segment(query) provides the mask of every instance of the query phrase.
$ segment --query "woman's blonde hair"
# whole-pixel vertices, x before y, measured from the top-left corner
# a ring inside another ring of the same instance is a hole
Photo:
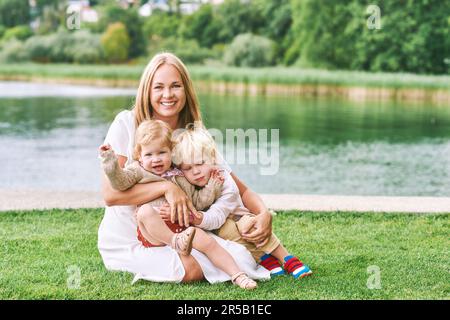
[[[134,152],[133,156],[134,160],[138,160],[140,156],[142,150],[142,146],[148,145],[155,142],[161,142],[165,146],[172,150],[173,145],[172,140],[172,130],[169,125],[165,122],[160,120],[144,120],[138,127],[135,134],[135,143]]]
[[[172,161],[175,165],[179,165],[183,163],[194,164],[197,160],[201,159],[209,164],[216,164],[217,157],[217,153],[215,141],[205,127],[199,122],[194,123],[196,124],[191,123],[186,126],[186,129],[179,129],[174,132],[173,137]]]
[[[198,99],[196,94],[190,77],[186,67],[180,59],[171,53],[164,52],[158,54],[153,57],[146,67],[141,77],[137,93],[134,107],[136,128],[138,127],[142,121],[154,118],[153,117],[153,108],[150,100],[151,86],[155,73],[160,66],[166,64],[171,65],[177,69],[180,74],[185,92],[186,98],[186,103],[179,115],[179,127],[183,127],[192,122],[201,121],[201,116]]]

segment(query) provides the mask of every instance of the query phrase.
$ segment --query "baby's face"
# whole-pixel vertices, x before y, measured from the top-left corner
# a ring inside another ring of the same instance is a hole
[[[171,151],[169,147],[159,142],[156,142],[149,145],[142,146],[141,152],[139,160],[143,168],[157,175],[161,175],[170,169],[172,164],[171,157]]]
[[[193,162],[192,164],[186,163],[181,163],[180,167],[186,179],[192,184],[201,187],[205,186],[208,182],[212,171],[215,166],[202,160]]]

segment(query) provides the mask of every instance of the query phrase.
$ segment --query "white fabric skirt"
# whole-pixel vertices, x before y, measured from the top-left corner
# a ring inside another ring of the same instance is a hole
[[[133,214],[136,206],[115,206],[113,207],[106,207],[105,214],[99,228],[98,235],[98,247],[104,263],[108,270],[131,272],[135,275],[133,283],[140,279],[158,282],[181,282],[185,274],[184,268],[177,252],[168,246],[145,248],[137,238],[137,223]],[[218,243],[230,253],[242,271],[246,272],[250,277],[256,280],[270,280],[270,272],[256,263],[251,255],[244,246],[231,241],[225,240],[209,232],[215,238]],[[193,248],[192,255],[201,266],[205,279],[211,283],[230,281],[230,276],[223,271],[214,266],[206,256]]]

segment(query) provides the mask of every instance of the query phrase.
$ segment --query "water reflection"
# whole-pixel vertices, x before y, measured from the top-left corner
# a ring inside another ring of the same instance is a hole
[[[246,183],[258,192],[271,193],[400,195],[413,195],[448,196],[450,192],[450,106],[436,106],[408,103],[352,102],[336,99],[296,98],[200,95],[202,110],[207,127],[223,130],[232,128],[255,129],[280,129],[280,168],[275,176],[260,176],[258,166],[234,165],[233,169]],[[132,105],[134,97],[130,95],[108,96],[59,96],[5,97],[0,99],[0,142],[4,149],[5,164],[0,172],[0,188],[35,188],[77,190],[98,190],[100,178],[96,147],[103,141],[109,125],[117,113]]]

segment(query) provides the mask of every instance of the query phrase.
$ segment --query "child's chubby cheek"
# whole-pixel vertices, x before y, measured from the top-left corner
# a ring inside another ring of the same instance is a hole
[[[204,187],[208,182],[210,178],[212,170],[211,166],[207,165],[202,165],[194,168],[190,168],[190,170],[183,171],[185,176],[190,183],[199,187]]]

